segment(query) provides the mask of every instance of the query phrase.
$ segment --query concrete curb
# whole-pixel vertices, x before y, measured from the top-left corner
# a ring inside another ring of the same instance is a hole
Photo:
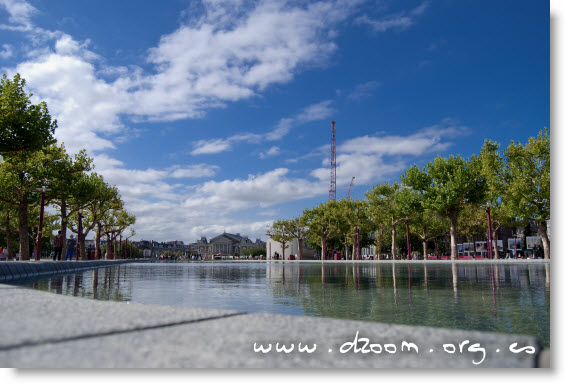
[[[46,261],[42,260],[38,261],[16,261],[0,262],[0,283],[24,279],[36,278],[36,277],[53,275],[98,268],[105,268],[127,263],[149,261],[146,259],[128,259],[124,260],[106,260],[72,261]]]

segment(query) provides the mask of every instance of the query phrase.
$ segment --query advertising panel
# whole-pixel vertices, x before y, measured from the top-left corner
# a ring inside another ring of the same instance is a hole
[[[488,250],[487,245],[487,241],[477,241],[475,244],[475,248],[477,252],[485,252]]]
[[[542,248],[542,238],[538,236],[528,236],[527,235],[526,240],[527,249],[529,249]]]
[[[473,253],[475,250],[474,243],[464,243],[462,244],[463,248],[463,252],[466,253]]]
[[[515,248],[515,241],[517,242],[516,247],[519,251],[521,248],[521,239],[519,238],[515,239],[513,238],[509,238],[508,241],[508,249],[510,250],[514,250]]]

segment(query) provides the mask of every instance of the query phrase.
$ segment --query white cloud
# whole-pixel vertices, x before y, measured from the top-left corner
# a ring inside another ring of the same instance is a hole
[[[278,156],[280,153],[281,152],[279,147],[274,146],[264,152],[260,152],[259,157],[262,159],[269,157],[276,156]]]
[[[203,164],[194,165],[183,167],[176,167],[170,172],[170,177],[175,178],[195,178],[210,177],[214,176],[219,168],[218,166]]]
[[[287,176],[289,170],[285,168],[280,168],[258,175],[249,175],[247,179],[224,180],[219,182],[209,181],[198,187],[194,195],[188,198],[184,203],[184,207],[194,207],[207,206],[213,212],[232,212],[256,206],[264,207],[310,197],[313,197],[325,192],[326,187],[322,183],[305,179],[294,179]]]
[[[361,24],[366,24],[370,26],[375,32],[384,32],[390,29],[394,28],[398,28],[402,29],[410,27],[413,23],[413,21],[410,17],[404,16],[392,16],[377,20],[371,19],[367,15],[359,16],[356,21]]]
[[[326,32],[332,23],[342,21],[352,10],[343,2],[316,2],[303,7],[277,1],[259,1],[252,10],[232,13],[216,2],[205,2],[205,15],[161,38],[158,46],[151,49],[148,60],[158,68],[158,73],[143,79],[140,90],[136,93],[133,113],[163,118],[170,114],[181,117],[198,117],[208,109],[221,106],[226,102],[252,97],[271,85],[291,80],[299,66],[321,64],[337,48]]]
[[[374,81],[370,81],[359,85],[346,97],[353,100],[359,100],[373,96],[372,95],[374,90],[380,86],[379,82]]]
[[[385,32],[391,29],[406,29],[410,27],[415,23],[415,19],[423,14],[430,4],[427,0],[409,12],[401,12],[396,14],[390,15],[376,19],[372,18],[367,15],[363,15],[357,18],[356,23],[363,24],[370,26],[374,32]]]
[[[305,108],[300,114],[296,116],[295,121],[302,123],[313,121],[321,120],[327,118],[332,115],[336,111],[329,106],[334,102],[331,100],[327,100],[325,101],[311,105]]]
[[[0,7],[3,7],[9,16],[9,21],[15,25],[26,26],[30,26],[30,19],[33,15],[37,13],[37,9],[27,2],[23,1],[13,0],[0,0]]]
[[[337,185],[347,185],[350,181],[352,176],[356,176],[356,184],[376,184],[382,180],[407,168],[409,161],[420,156],[442,152],[452,145],[447,139],[466,135],[470,132],[467,127],[457,124],[457,122],[450,119],[445,119],[440,123],[423,129],[413,134],[405,136],[388,136],[382,135],[370,136],[366,135],[348,140],[337,147]],[[323,163],[326,167],[313,170],[310,175],[322,181],[329,179],[328,159],[324,159]]]
[[[13,48],[11,45],[7,44],[2,44],[2,49],[0,52],[0,57],[4,59],[7,59],[13,56]]]
[[[191,153],[192,155],[209,154],[215,154],[226,151],[231,149],[231,144],[230,140],[220,139],[213,139],[211,140],[199,140],[195,145],[195,149]]]
[[[94,65],[76,56],[51,53],[30,61],[19,64],[16,69],[25,78],[36,97],[46,101],[52,115],[58,122],[58,128],[55,133],[58,140],[64,142],[71,152],[75,152],[82,147],[92,151],[114,148],[112,141],[104,136],[121,133],[125,128],[118,115],[128,109],[129,101],[122,81],[118,80],[113,83],[108,83],[96,77]]]
[[[282,118],[273,129],[263,134],[245,133],[240,133],[224,139],[219,139],[199,140],[194,144],[194,148],[191,152],[192,155],[209,154],[215,154],[231,150],[234,143],[238,142],[259,143],[266,141],[273,141],[282,139],[285,136],[295,127],[312,121],[319,120],[330,117],[334,110],[330,107],[332,100],[328,100],[308,106],[292,117]],[[267,152],[259,154],[261,159],[271,155]]]

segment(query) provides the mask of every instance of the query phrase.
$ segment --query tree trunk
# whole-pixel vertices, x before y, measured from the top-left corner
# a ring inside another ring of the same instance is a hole
[[[112,245],[111,242],[110,234],[107,234],[107,241],[106,246],[105,259],[109,260],[112,259],[111,248]],[[214,257],[211,258],[214,259]]]
[[[7,259],[8,261],[12,261],[14,259],[13,254],[13,249],[12,234],[10,228],[10,216],[8,212],[6,215],[5,227],[6,225],[5,231],[6,241],[7,251],[6,249],[7,255]]]
[[[324,234],[322,237],[322,249],[321,260],[324,261],[326,256],[326,237]]]
[[[543,221],[538,223],[538,233],[541,238],[543,244],[544,258],[545,259],[550,259],[550,240],[548,237],[547,226],[546,221]]]
[[[449,220],[450,218],[450,239],[451,245],[450,243],[451,251],[451,260],[457,260],[458,254],[458,250],[456,241],[457,225],[457,212],[454,210],[450,212]]]
[[[99,222],[98,225],[98,230],[96,240],[96,259],[99,260],[101,259],[101,248],[100,250],[101,244],[100,245],[101,238],[100,240],[101,232],[101,226]]]
[[[492,246],[494,245],[490,245],[493,247],[493,255],[494,259],[499,259],[499,252],[497,244],[498,244],[498,231],[499,227],[497,227],[493,233],[493,239],[495,242],[495,247]]]
[[[66,199],[62,197],[61,202],[61,213],[60,211],[61,219],[61,235],[63,239],[63,245],[61,253],[61,260],[65,260],[66,256],[67,246],[67,239],[66,235],[67,229],[67,210]]]
[[[397,251],[396,242],[396,226],[393,220],[392,221],[392,244],[391,249],[392,255],[392,259],[395,260]]]
[[[30,259],[29,247],[28,230],[28,205],[27,196],[22,196],[18,206],[19,228],[19,256],[21,261],[26,261]]]
[[[79,240],[78,244],[78,248],[80,251],[80,258],[81,260],[85,260],[89,259],[86,256],[85,240],[85,234],[83,234],[81,230],[79,234],[77,235]]]
[[[427,241],[425,240],[422,241],[423,249],[423,260],[427,260],[428,258],[428,256],[427,251],[428,253]]]
[[[282,247],[282,259],[284,262],[285,258],[285,246],[286,242],[284,240],[282,243],[281,241]]]

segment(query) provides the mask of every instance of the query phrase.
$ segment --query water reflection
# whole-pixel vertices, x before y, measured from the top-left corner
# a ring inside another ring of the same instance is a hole
[[[42,279],[28,284],[32,288],[63,294],[106,300],[130,301],[139,303],[226,309],[248,312],[266,312],[329,317],[380,322],[528,334],[535,335],[548,346],[550,338],[550,266],[546,264],[439,264],[422,263],[400,264],[383,262],[379,263],[340,263],[306,264],[276,262],[272,263],[198,263],[130,264],[122,266]]]

